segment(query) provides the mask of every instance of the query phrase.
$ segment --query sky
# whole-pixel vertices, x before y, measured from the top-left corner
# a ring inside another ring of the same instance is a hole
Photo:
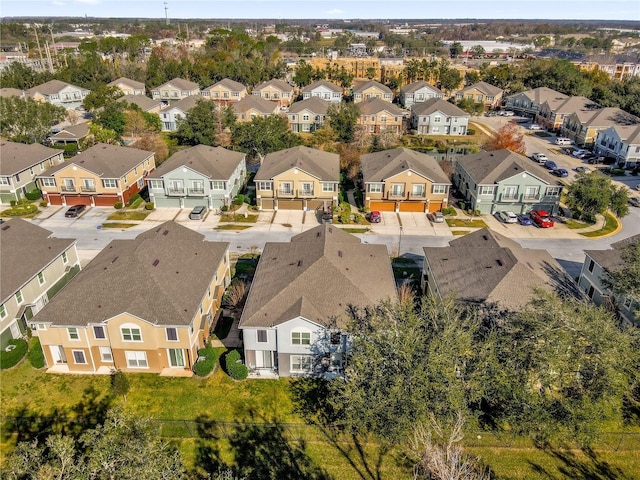
[[[166,0],[168,19],[200,18],[205,19],[390,19],[398,18],[417,19],[538,19],[561,20],[613,20],[640,21],[640,0],[397,0],[355,0],[337,1],[303,0]],[[118,18],[165,18],[165,4],[164,0],[0,0],[0,17],[24,16],[51,17],[56,16]]]

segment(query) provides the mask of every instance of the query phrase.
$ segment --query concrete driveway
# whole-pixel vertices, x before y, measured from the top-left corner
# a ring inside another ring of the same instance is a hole
[[[520,225],[519,223],[511,224],[506,224],[500,221],[494,215],[483,215],[481,218],[487,225],[490,229],[507,237],[512,239],[527,238],[543,238],[556,239],[560,238],[571,239],[585,239],[574,230],[570,229],[557,218],[554,218],[555,226],[548,228],[540,228],[535,225],[527,226]]]

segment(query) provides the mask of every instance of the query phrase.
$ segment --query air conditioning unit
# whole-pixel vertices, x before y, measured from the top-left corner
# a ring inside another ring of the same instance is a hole
[[[65,271],[65,273],[68,273],[71,269],[72,268],[69,264],[69,266],[66,266]]]

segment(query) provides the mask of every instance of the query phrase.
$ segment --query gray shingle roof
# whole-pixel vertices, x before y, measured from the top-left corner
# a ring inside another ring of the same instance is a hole
[[[279,109],[276,103],[254,95],[250,95],[243,98],[239,101],[233,104],[232,107],[235,112],[239,114],[244,113],[252,109],[257,111],[264,115],[268,115],[277,113]]]
[[[236,91],[240,92],[246,90],[246,86],[236,81],[232,80],[228,78],[225,78],[202,90],[209,90],[220,85],[232,91]]]
[[[174,110],[172,109],[177,109],[181,111],[186,114],[187,113],[196,106],[199,101],[209,101],[198,95],[190,95],[174,103],[167,107],[165,111]]]
[[[384,300],[396,298],[395,283],[387,250],[384,245],[362,244],[359,239],[329,224],[323,224],[292,238],[290,243],[267,243],[262,253],[240,322],[240,327],[268,327],[277,325],[300,316],[321,325],[330,326],[334,320],[339,328],[344,328],[344,315],[348,306],[366,307],[374,305]]]
[[[401,87],[400,92],[403,93],[413,93],[423,88],[426,88],[438,94],[444,94],[436,87],[431,85],[424,80],[420,80],[413,83]]]
[[[144,95],[126,95],[119,98],[118,97],[118,101],[123,101],[127,103],[127,105],[134,104],[141,108],[140,109],[144,111],[148,111],[159,106],[163,103],[158,100],[154,100]]]
[[[258,91],[270,86],[271,86],[283,92],[293,92],[294,87],[285,81],[280,79],[272,79],[262,83],[254,88],[253,91]]]
[[[179,78],[175,78],[154,89],[156,90],[161,89],[170,85],[184,91],[189,91],[197,89],[199,90],[200,88],[198,84],[194,82],[185,79]]]
[[[589,110],[594,111],[600,108],[598,104],[583,96],[574,96],[563,100],[557,101],[555,98],[552,102],[548,102],[553,112],[557,114],[563,114],[568,115],[574,112],[582,110]]]
[[[361,156],[361,166],[364,182],[380,182],[398,174],[410,170],[415,172],[425,177],[434,183],[450,184],[449,178],[443,171],[435,158],[427,154],[404,148],[395,148],[397,149],[387,150],[368,154]]]
[[[359,110],[362,115],[367,115],[376,114],[380,112],[385,111],[394,116],[402,116],[403,112],[400,108],[395,105],[391,103],[378,98],[372,98],[356,104]]]
[[[511,177],[517,174],[526,172],[536,177],[550,185],[554,185],[559,184],[558,180],[548,173],[545,168],[521,155],[517,154],[506,149],[491,151],[457,157],[456,161],[461,165],[474,181],[478,185],[491,185]]]
[[[47,305],[38,315],[39,322],[65,326],[82,326],[103,321],[125,312],[156,325],[187,325],[192,321],[228,247],[228,242],[206,242],[203,235],[174,222],[169,221],[137,236],[131,240],[113,240],[61,291]]]
[[[546,101],[558,101],[567,100],[568,96],[547,87],[540,87],[511,95],[508,97],[510,98],[522,95],[526,96],[529,100],[539,105]]]
[[[311,92],[317,88],[324,87],[331,91],[338,93],[343,93],[343,88],[331,82],[324,80],[318,80],[306,86],[300,91],[303,93],[307,92]]]
[[[315,114],[325,115],[331,103],[327,101],[317,97],[311,97],[302,101],[294,102],[289,108],[288,113],[298,113],[306,109]]]
[[[78,124],[65,127],[59,132],[55,134],[50,137],[52,139],[71,139],[75,140],[83,138],[89,134],[89,122],[84,122]]]
[[[69,160],[50,169],[41,176],[55,176],[56,173],[70,165],[74,165],[92,172],[103,178],[119,178],[141,163],[148,158],[154,155],[154,152],[142,150],[135,148],[100,143],[93,146]]]
[[[426,101],[412,105],[411,110],[419,115],[428,115],[437,111],[440,111],[446,115],[452,117],[465,117],[470,118],[469,114],[455,105],[445,100],[437,98],[432,98]]]
[[[339,172],[340,164],[339,155],[303,146],[299,146],[267,154],[253,180],[270,180],[275,176],[292,169],[297,168],[317,178],[321,181],[339,181]]]
[[[198,145],[177,152],[162,163],[155,171],[150,174],[148,178],[159,178],[181,166],[185,166],[196,171],[213,180],[228,180],[237,167],[239,163],[244,160],[245,154],[241,152],[236,152],[220,147],[215,147],[204,145]]]
[[[621,140],[630,145],[640,144],[640,125],[621,125],[617,124],[612,126],[619,136]]]
[[[59,92],[63,89],[70,86],[80,90],[89,91],[77,86],[58,80],[52,80],[45,83],[31,88],[27,90],[27,93],[31,95],[38,93],[45,95],[49,95],[54,94]]]
[[[391,94],[393,93],[391,89],[385,85],[381,83],[374,80],[369,80],[371,81],[364,82],[354,87],[353,90],[354,93],[360,93],[369,88],[376,88],[387,94]]]
[[[625,265],[621,257],[621,250],[628,245],[635,243],[640,242],[640,234],[636,235],[615,243],[611,244],[611,248],[606,250],[585,250],[585,253],[602,267],[610,271],[614,271]]]
[[[588,127],[597,127],[604,128],[615,125],[636,125],[640,122],[640,118],[637,117],[617,107],[607,107],[592,111],[594,110],[579,111],[575,112],[582,124]]]
[[[469,90],[477,90],[488,96],[495,96],[503,92],[503,90],[495,86],[483,81],[474,84],[466,87],[460,90],[459,92],[465,92]]]
[[[34,277],[77,241],[72,239],[50,238],[51,232],[26,220],[15,218],[0,225],[0,296],[3,303],[20,288]]]
[[[132,88],[135,89],[139,90],[140,89],[145,90],[145,85],[143,82],[139,82],[125,77],[121,77],[107,84],[109,86],[116,86],[119,84],[123,84]]]
[[[9,176],[25,170],[30,167],[50,158],[59,155],[62,151],[37,144],[27,144],[5,141],[0,141],[0,175],[4,175]]]

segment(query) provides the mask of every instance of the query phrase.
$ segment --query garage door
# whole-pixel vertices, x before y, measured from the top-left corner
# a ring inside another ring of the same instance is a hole
[[[188,208],[191,209],[197,206],[203,206],[208,207],[208,199],[206,198],[184,198],[184,208]]]
[[[278,209],[285,210],[302,210],[303,208],[303,200],[284,200],[280,199],[279,201],[278,199]]]
[[[62,205],[62,196],[60,195],[54,194],[56,195],[48,195],[48,200],[51,206],[52,205]]]
[[[428,211],[431,212],[441,211],[442,210],[443,202],[430,202],[429,204]]]
[[[95,197],[94,198],[94,202],[95,206],[103,206],[107,207],[116,205],[114,204],[119,201],[119,197],[117,196],[97,196]]]
[[[91,205],[91,197],[89,196],[75,196],[65,195],[64,198],[67,206],[68,205],[84,205],[88,206]]]
[[[420,202],[404,202],[400,204],[399,211],[402,212],[416,212],[421,213],[425,212],[426,203]]]
[[[323,208],[325,202],[321,200],[308,200],[307,203],[307,208],[311,210],[315,210],[319,208]],[[331,206],[332,201],[328,200],[327,202],[327,206]]]
[[[165,198],[158,197],[154,197],[155,199],[155,206],[161,208],[180,208],[180,202],[179,198],[171,198],[163,197]]]
[[[262,209],[269,210],[273,210],[274,206],[274,202],[273,199],[262,199],[261,201]]]
[[[395,210],[395,202],[379,202],[371,201],[370,204],[370,209],[371,211],[375,211],[394,212]]]

